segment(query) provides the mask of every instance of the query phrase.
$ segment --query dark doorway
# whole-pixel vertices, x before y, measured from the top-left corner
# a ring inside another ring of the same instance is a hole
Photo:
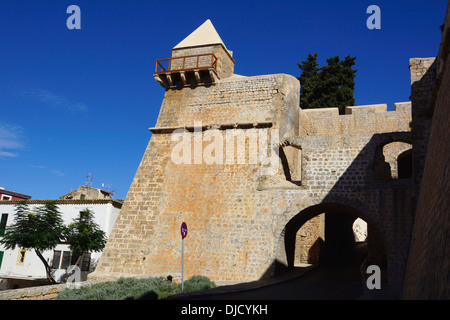
[[[349,272],[359,277],[363,280],[361,273],[361,266],[368,264],[375,264],[380,266],[384,274],[387,274],[386,265],[386,252],[383,239],[377,227],[373,222],[369,221],[363,213],[353,207],[346,205],[334,203],[325,203],[313,206],[304,209],[300,212],[289,221],[286,226],[283,234],[285,254],[288,270],[294,270],[296,266],[296,258],[295,254],[299,241],[297,234],[300,228],[318,216],[324,216],[323,223],[323,232],[316,232],[302,233],[303,237],[307,237],[303,234],[321,234],[321,237],[316,239],[304,239],[310,243],[314,243],[310,250],[318,257],[313,264],[336,268],[348,268]],[[363,220],[367,223],[367,228],[366,232],[367,236],[363,241],[359,240],[354,231],[354,222],[359,218]]]
[[[398,178],[401,179],[407,179],[412,178],[412,170],[413,172],[412,163],[412,149],[409,149],[399,155],[397,160]]]

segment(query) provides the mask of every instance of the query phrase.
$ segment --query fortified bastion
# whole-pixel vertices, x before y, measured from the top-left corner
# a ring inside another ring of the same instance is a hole
[[[166,91],[156,124],[150,129],[152,135],[97,268],[90,278],[99,279],[147,275],[180,276],[181,248],[180,223],[186,222],[189,229],[185,242],[184,265],[186,277],[199,274],[215,280],[255,280],[271,277],[291,269],[299,263],[317,263],[322,259],[345,258],[348,247],[355,243],[352,227],[358,217],[367,223],[367,256],[364,265],[375,264],[381,266],[384,279],[396,293],[401,289],[412,230],[414,208],[418,194],[416,179],[424,162],[423,142],[426,134],[413,135],[412,128],[415,124],[410,102],[395,103],[394,111],[388,111],[385,104],[346,107],[345,115],[338,115],[338,109],[303,110],[299,104],[300,83],[297,78],[284,74],[242,76],[234,74],[233,53],[224,44],[211,22],[207,21],[172,49],[172,58],[156,60],[155,78]],[[412,77],[423,76],[433,63],[434,59],[411,59]]]

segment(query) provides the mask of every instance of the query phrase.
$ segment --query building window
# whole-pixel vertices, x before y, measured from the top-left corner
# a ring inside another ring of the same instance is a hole
[[[71,261],[70,256],[71,256],[70,251],[63,251],[62,259],[61,264],[61,269],[67,269],[69,266]]]
[[[82,258],[81,261],[81,271],[89,271],[90,266],[91,254],[89,253],[84,253]],[[79,254],[73,254],[72,259],[72,265],[75,265],[78,260],[79,256]]]
[[[82,268],[80,269],[83,271],[89,271],[90,266],[91,254],[89,253],[85,254],[83,256]]]
[[[70,251],[68,251],[54,250],[54,254],[52,262],[52,269],[66,269],[69,267],[71,260],[71,255]]]
[[[4,251],[0,251],[0,268],[1,270],[2,261],[3,259]]]
[[[1,198],[1,200],[12,200],[12,196],[5,195],[3,194]]]
[[[1,215],[0,226],[0,236],[4,236],[6,228],[7,221],[8,217],[8,215],[9,214],[5,213]]]
[[[51,269],[67,269],[71,265],[75,265],[79,258],[79,254],[73,254],[69,251],[54,250],[54,254]],[[86,252],[81,259],[81,271],[89,271],[90,266],[91,254]]]
[[[26,249],[19,249],[18,255],[16,263],[18,265],[24,265],[25,258],[26,254]]]
[[[55,250],[54,252],[53,261],[52,259],[52,264],[51,268],[54,269],[58,269],[60,264],[61,256],[61,251],[59,250]]]

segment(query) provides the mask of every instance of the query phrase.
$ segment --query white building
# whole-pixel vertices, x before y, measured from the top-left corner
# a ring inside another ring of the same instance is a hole
[[[0,290],[9,289],[25,286],[34,285],[46,279],[46,274],[44,265],[34,251],[17,248],[13,250],[7,250],[0,243]],[[115,222],[120,212],[122,202],[110,199],[103,200],[97,199],[93,200],[79,199],[77,200],[55,200],[62,215],[65,225],[69,224],[78,216],[80,211],[90,209],[94,214],[94,220],[106,234],[108,238]],[[57,282],[62,281],[66,274],[67,267],[75,263],[77,257],[72,256],[69,248],[69,244],[61,243],[52,250],[43,252],[44,257],[52,268],[52,275]],[[11,226],[14,222],[16,201],[0,201],[0,215],[1,219],[0,230],[0,238],[4,233],[5,226]],[[100,252],[87,253],[83,256],[82,271],[82,279],[86,279],[88,273],[93,272],[102,253]],[[30,212],[35,211],[37,207],[41,206],[49,200],[28,200]]]

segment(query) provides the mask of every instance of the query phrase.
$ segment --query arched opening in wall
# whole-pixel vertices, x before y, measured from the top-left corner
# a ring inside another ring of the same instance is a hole
[[[395,142],[386,143],[382,148],[382,153],[379,157],[375,156],[375,165],[378,170],[377,171],[378,178],[380,178],[383,180],[402,179],[407,176],[412,177],[412,145],[409,143],[401,141],[393,141]]]
[[[352,228],[355,239],[355,242],[365,242],[367,238],[367,222],[360,218],[357,218],[353,223]]]
[[[297,267],[301,267],[306,264],[344,267],[352,270],[358,277],[362,276],[360,267],[364,264],[374,264],[380,266],[383,275],[387,275],[386,251],[383,239],[376,225],[372,222],[360,211],[350,206],[336,203],[325,203],[306,208],[293,217],[287,224],[284,230],[284,252],[286,260],[288,270],[292,270]]]
[[[284,173],[286,180],[298,185],[301,185],[302,177],[302,151],[301,147],[297,146],[296,147],[288,145],[283,145],[279,150],[281,161],[283,168]]]
[[[321,250],[323,250],[323,246],[325,241],[325,214],[323,213],[314,217],[307,221],[300,227],[296,233],[294,255],[294,267],[298,267],[308,265],[315,265],[319,263]]]
[[[408,149],[410,150],[405,151],[398,156],[397,161],[398,179],[407,179],[412,178],[412,174],[413,170],[412,165],[412,149]]]

